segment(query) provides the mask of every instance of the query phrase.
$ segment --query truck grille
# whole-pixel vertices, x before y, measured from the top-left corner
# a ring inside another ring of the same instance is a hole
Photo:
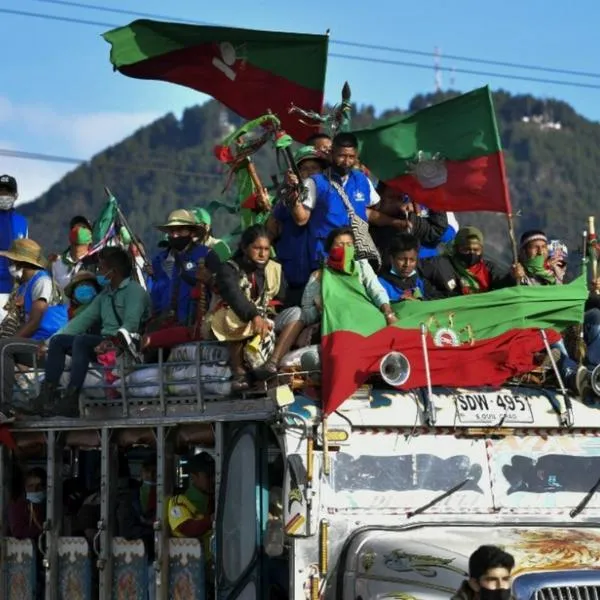
[[[600,585],[582,585],[578,586],[545,587],[536,591],[532,600],[600,600]]]

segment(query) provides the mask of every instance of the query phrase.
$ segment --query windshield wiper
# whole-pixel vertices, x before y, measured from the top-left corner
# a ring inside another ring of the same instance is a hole
[[[569,516],[572,518],[574,518],[580,514],[587,506],[596,492],[597,492],[600,487],[600,477],[595,484],[589,490],[586,495],[576,507],[570,511]]]
[[[420,507],[413,511],[407,513],[406,516],[408,518],[415,516],[424,512],[430,508],[436,505],[443,500],[452,495],[464,487],[469,482],[473,481],[473,478],[470,477],[457,484],[445,492],[435,498],[428,503]],[[600,487],[600,479],[598,484]]]

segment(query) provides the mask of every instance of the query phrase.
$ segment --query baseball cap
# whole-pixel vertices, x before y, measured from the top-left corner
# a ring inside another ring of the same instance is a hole
[[[12,193],[16,194],[18,190],[16,178],[6,174],[0,176],[0,188],[7,189]]]

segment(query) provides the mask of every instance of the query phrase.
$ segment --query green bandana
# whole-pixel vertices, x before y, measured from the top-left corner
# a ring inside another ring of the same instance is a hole
[[[532,277],[536,278],[549,284],[556,284],[556,275],[546,267],[546,260],[544,256],[540,255],[535,256],[524,261],[524,267],[527,274]]]
[[[356,273],[355,250],[354,246],[339,246],[331,249],[326,262],[327,266],[337,271],[352,275]]]

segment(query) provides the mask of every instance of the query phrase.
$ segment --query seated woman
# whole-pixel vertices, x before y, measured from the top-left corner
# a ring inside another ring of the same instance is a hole
[[[386,257],[387,263],[379,276],[379,280],[392,302],[397,302],[407,300],[429,300],[440,296],[433,286],[419,274],[417,267],[419,248],[418,240],[412,234],[398,234],[388,244]]]
[[[369,263],[367,259],[355,260],[354,236],[351,228],[343,227],[331,231],[326,240],[324,248],[328,255],[324,269],[331,269],[359,277],[369,297],[385,316],[387,324],[395,323],[396,318],[390,305],[390,298]],[[305,289],[302,300],[302,308],[303,322],[307,325],[319,324],[323,306],[321,291],[322,268],[312,274]]]
[[[253,373],[257,379],[265,379],[276,374],[278,362],[291,347],[304,326],[301,320],[302,310],[298,307],[292,307],[275,316],[273,321],[267,318],[273,314],[272,307],[273,301],[281,301],[285,298],[286,285],[280,264],[271,259],[271,242],[267,231],[263,225],[253,225],[243,232],[239,248],[230,260],[222,264],[216,278],[217,293],[211,301],[211,308],[205,321],[204,338],[212,337],[229,343],[231,368],[234,376],[233,388],[238,391],[249,388],[248,370],[244,364],[244,350],[246,345],[258,336],[263,342],[262,347],[268,346],[274,334],[278,334],[272,352],[263,352],[269,359]]]

